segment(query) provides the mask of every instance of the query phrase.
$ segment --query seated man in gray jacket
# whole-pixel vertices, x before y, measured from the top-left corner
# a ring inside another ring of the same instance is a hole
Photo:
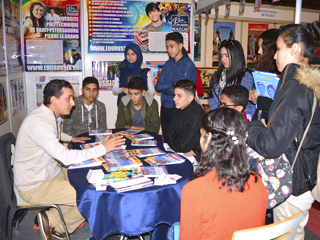
[[[75,105],[70,115],[64,117],[63,132],[73,136],[77,136],[90,130],[102,130],[107,128],[106,119],[106,108],[104,103],[100,102],[97,98],[99,91],[99,84],[97,79],[93,77],[86,77],[82,83],[82,95],[77,97],[74,99]]]
[[[139,76],[135,76],[130,79],[128,85],[128,94],[121,99],[121,103],[119,104],[117,117],[116,124],[116,128],[127,128],[141,130],[145,130],[153,132],[158,133],[160,125],[160,121],[158,109],[158,105],[157,101],[153,98],[152,94],[145,90],[145,80]]]

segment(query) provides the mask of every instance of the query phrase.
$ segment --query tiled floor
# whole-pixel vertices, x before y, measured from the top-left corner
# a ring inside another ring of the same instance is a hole
[[[40,231],[38,230],[34,230],[33,226],[34,224],[34,219],[37,214],[38,210],[29,210],[27,214],[19,226],[17,231],[14,232],[12,240],[41,240]],[[91,234],[88,223],[86,221],[84,225],[84,226],[78,229],[75,234],[70,238],[73,240],[87,240],[91,235]],[[306,230],[305,240],[320,240],[320,238],[307,229]],[[115,240],[119,239],[114,236],[114,237],[106,239],[109,240]],[[144,240],[150,240],[150,236],[146,236]],[[130,240],[137,239],[135,238],[130,238]],[[52,239],[56,240],[56,237]],[[166,240],[164,239],[158,239],[161,240]]]

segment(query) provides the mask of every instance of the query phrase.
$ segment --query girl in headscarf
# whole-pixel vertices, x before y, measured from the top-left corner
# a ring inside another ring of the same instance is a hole
[[[128,94],[128,90],[127,86],[130,79],[134,76],[138,76],[142,77],[145,81],[146,85],[146,89],[153,94],[155,94],[155,90],[153,85],[151,72],[149,68],[142,68],[143,57],[140,48],[137,44],[131,43],[126,46],[124,56],[125,54],[125,59],[122,61],[117,70],[114,82],[113,91],[114,94],[118,94],[117,106],[119,106],[122,97]]]

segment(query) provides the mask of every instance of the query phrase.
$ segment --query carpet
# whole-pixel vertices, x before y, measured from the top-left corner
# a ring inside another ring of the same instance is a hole
[[[310,210],[309,211],[309,219],[307,224],[306,227],[316,235],[319,237],[320,237],[320,203],[316,201],[315,201],[312,206]]]

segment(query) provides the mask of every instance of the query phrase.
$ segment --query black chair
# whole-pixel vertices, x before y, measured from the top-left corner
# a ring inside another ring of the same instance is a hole
[[[12,235],[12,227],[13,217],[16,211],[24,209],[39,209],[54,208],[58,210],[61,220],[63,226],[66,234],[67,239],[70,240],[70,237],[60,208],[58,205],[52,204],[45,205],[39,204],[33,204],[23,201],[16,187],[14,187],[13,175],[12,166],[12,157],[13,149],[11,145],[15,146],[14,145],[16,140],[13,134],[10,132],[0,137],[0,168],[2,172],[0,174],[0,180],[2,180],[2,187],[4,188],[0,193],[0,197],[3,201],[0,201],[0,211],[1,215],[0,222],[0,239],[11,239]],[[15,230],[17,230],[19,224],[22,219],[21,219],[16,222]],[[6,222],[6,230],[1,226]],[[2,219],[5,217],[6,215],[6,219]]]

